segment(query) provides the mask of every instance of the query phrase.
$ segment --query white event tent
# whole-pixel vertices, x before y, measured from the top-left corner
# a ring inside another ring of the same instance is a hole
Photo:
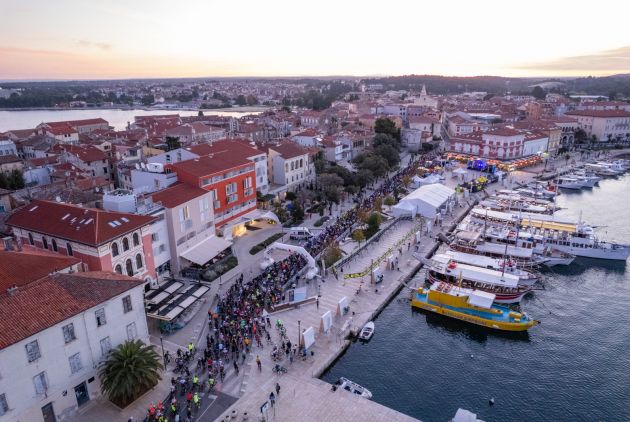
[[[414,217],[419,214],[426,218],[434,218],[441,210],[446,208],[453,203],[455,196],[455,192],[453,189],[438,183],[436,184],[424,185],[415,190],[403,198],[392,209],[394,216],[398,217],[405,216],[410,216]]]

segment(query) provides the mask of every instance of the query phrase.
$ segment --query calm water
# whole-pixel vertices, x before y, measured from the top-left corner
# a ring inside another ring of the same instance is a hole
[[[151,115],[178,114],[182,116],[198,115],[198,111],[166,110],[127,110],[107,109],[105,110],[41,110],[19,111],[0,111],[0,132],[15,129],[29,129],[34,127],[43,122],[87,119],[100,117],[106,120],[118,130],[122,130],[126,128],[128,122],[133,122],[134,116]],[[215,115],[232,116],[238,118],[250,114],[259,114],[259,112],[249,112],[208,110],[203,112],[207,115],[211,114]]]
[[[523,304],[525,310],[543,323],[523,335],[495,333],[436,315],[412,311],[407,301],[408,293],[404,291],[386,307],[376,321],[375,335],[369,344],[353,343],[348,350],[322,378],[331,382],[343,375],[370,389],[376,401],[427,422],[450,420],[458,407],[467,408],[486,421],[630,421],[630,310],[630,276],[626,263],[615,263],[596,260],[578,260],[570,267],[546,272],[545,289],[526,299]],[[569,208],[559,213],[578,217],[581,209],[585,221],[599,226],[600,237],[630,243],[630,174],[621,179],[603,181],[594,190],[561,195],[557,204]],[[489,407],[488,399],[495,397],[496,405]]]

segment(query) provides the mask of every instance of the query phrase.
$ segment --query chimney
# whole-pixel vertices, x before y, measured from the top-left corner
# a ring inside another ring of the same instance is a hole
[[[18,289],[17,285],[15,284],[8,288],[7,289],[7,293],[11,296],[15,295],[17,293]]]

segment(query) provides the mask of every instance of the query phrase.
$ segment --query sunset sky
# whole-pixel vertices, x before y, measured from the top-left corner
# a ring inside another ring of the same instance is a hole
[[[630,2],[616,0],[582,1],[536,0],[521,2],[487,0],[389,1],[321,0],[314,1],[286,0],[179,0],[0,0],[0,79],[37,79],[222,76],[387,75],[411,74],[537,76],[605,75],[630,72],[630,31],[625,20],[630,10]]]

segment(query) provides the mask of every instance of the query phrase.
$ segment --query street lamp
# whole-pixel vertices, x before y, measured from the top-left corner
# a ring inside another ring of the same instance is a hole
[[[161,348],[162,351],[164,366],[165,371],[167,366],[166,358],[164,350],[163,342],[163,338],[161,334],[160,336]]]
[[[302,321],[298,320],[298,352],[300,351],[301,347],[301,333],[300,328],[301,322]]]

